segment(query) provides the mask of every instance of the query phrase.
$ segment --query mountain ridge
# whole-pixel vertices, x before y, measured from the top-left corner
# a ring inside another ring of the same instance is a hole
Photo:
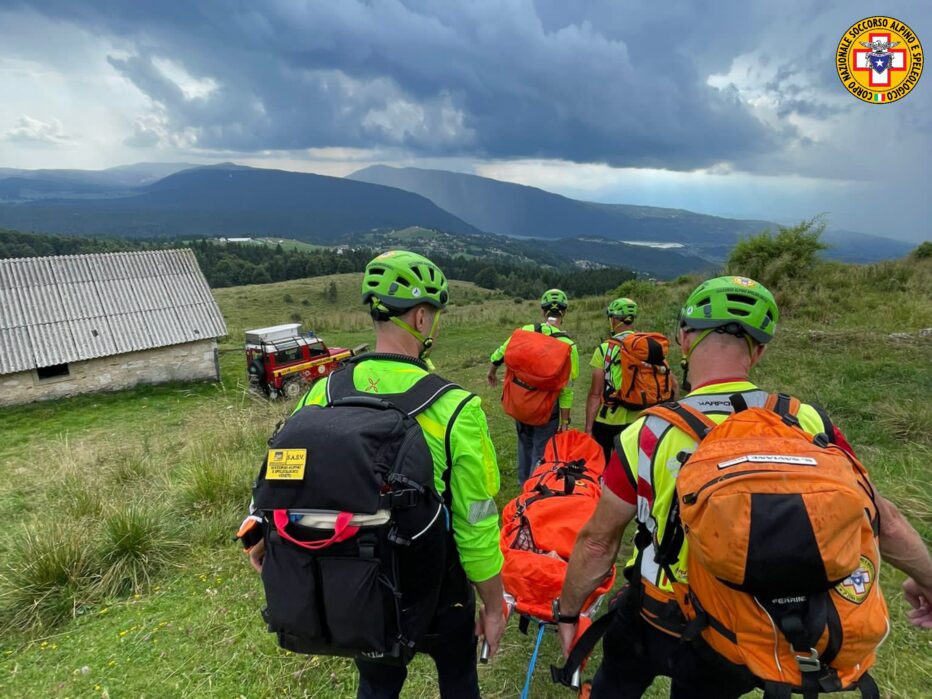
[[[232,164],[219,164],[181,170],[121,196],[96,199],[50,199],[0,205],[0,226],[23,230],[39,230],[67,234],[108,234],[135,237],[145,236],[224,235],[290,235],[323,242],[335,239],[342,235],[372,228],[420,225],[463,233],[479,232],[474,227],[443,210],[422,196],[399,189],[323,175],[251,168]]]
[[[441,207],[484,231],[525,238],[562,239],[600,238],[620,242],[633,241],[675,243],[682,245],[698,256],[722,260],[738,239],[767,229],[776,230],[778,224],[764,220],[731,218],[693,212],[688,210],[625,204],[611,204],[578,200],[535,187],[481,177],[477,175],[419,168],[400,168],[384,165],[373,165],[349,174],[348,178],[396,187],[421,194]],[[851,231],[828,229],[822,237],[831,247],[826,256],[853,262],[870,262],[904,255],[916,245],[899,240]]]

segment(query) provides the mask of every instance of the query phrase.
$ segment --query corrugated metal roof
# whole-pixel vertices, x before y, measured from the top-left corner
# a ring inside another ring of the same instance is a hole
[[[22,327],[14,328],[0,328],[0,351],[4,352],[0,360],[3,367],[3,373],[10,373],[28,370],[35,366],[32,345],[27,328]]]
[[[192,251],[187,249],[0,260],[0,375],[47,366],[224,336],[227,332],[225,323]]]

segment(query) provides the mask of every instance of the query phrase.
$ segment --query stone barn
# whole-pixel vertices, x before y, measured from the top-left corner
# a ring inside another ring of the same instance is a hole
[[[95,254],[0,260],[0,406],[58,398],[84,392],[120,390],[144,383],[219,380],[219,368],[216,339],[227,334],[225,323],[192,250],[174,250]]]

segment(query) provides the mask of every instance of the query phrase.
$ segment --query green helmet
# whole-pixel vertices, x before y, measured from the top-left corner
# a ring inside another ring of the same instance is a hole
[[[723,328],[731,334],[739,335],[742,331],[763,345],[773,339],[779,319],[779,312],[773,296],[763,285],[749,278],[737,276],[727,276],[711,279],[701,284],[690,294],[680,314],[680,326],[699,329]]]
[[[550,289],[543,294],[540,300],[541,308],[545,310],[554,310],[565,311],[568,306],[568,299],[566,293],[559,289]]]
[[[635,317],[638,312],[638,307],[636,302],[629,298],[623,297],[616,299],[609,304],[605,313],[610,317],[621,318]]]
[[[384,253],[370,261],[365,270],[361,287],[363,303],[372,303],[373,297],[387,308],[396,311],[406,310],[425,302],[443,310],[449,299],[447,280],[441,270],[427,258],[412,252],[400,250],[393,250]]]

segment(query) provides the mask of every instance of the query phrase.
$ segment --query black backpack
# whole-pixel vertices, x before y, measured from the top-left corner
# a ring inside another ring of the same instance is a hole
[[[404,394],[380,395],[358,392],[353,385],[354,361],[329,376],[326,406],[309,405],[294,413],[269,440],[269,451],[253,490],[254,506],[263,515],[266,550],[262,573],[267,605],[262,614],[270,631],[276,633],[281,647],[299,653],[366,658],[405,663],[413,656],[415,645],[425,636],[456,553],[449,533],[448,508],[435,487],[433,458],[415,417],[456,385],[430,373]]]

